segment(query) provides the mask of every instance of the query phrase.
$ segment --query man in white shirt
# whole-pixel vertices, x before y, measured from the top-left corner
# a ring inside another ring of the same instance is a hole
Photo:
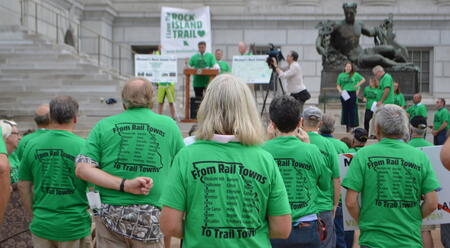
[[[287,80],[287,92],[296,99],[300,102],[300,111],[303,112],[303,106],[306,100],[305,95],[309,95],[304,84],[303,79],[303,73],[301,68],[297,61],[299,56],[297,52],[291,51],[287,54],[286,61],[289,65],[288,69],[286,71],[282,71],[278,66],[277,62],[275,58],[273,58],[274,63],[273,63],[276,70],[278,74],[279,78]]]

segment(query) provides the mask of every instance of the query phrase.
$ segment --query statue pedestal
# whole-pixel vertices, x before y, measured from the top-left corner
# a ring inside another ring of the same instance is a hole
[[[395,71],[391,69],[386,69],[384,70],[393,77],[394,81],[399,83],[401,92],[404,94],[406,99],[412,99],[413,94],[418,93],[419,88],[418,81],[418,71]],[[326,96],[326,98],[335,98],[339,101],[339,94],[336,88],[336,83],[338,75],[343,71],[341,70],[336,70],[328,69],[326,70],[322,70],[321,75],[321,91],[320,96],[322,97]],[[370,69],[361,69],[357,71],[364,77],[365,77],[366,81],[361,87],[360,96],[362,96],[364,87],[368,86],[370,77],[373,77],[372,70]],[[334,88],[335,90],[330,89]]]

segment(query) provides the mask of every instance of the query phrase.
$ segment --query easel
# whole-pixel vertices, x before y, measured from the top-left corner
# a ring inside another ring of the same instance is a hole
[[[282,81],[281,80],[279,77],[277,72],[273,70],[271,76],[271,78],[266,90],[265,94],[262,108],[261,113],[260,115],[263,116],[265,110],[268,97],[271,90],[272,87],[273,89],[272,88],[273,93],[273,97],[275,97],[277,93],[278,89],[278,85],[279,85],[283,95],[285,94],[285,92]]]
[[[201,69],[187,68],[184,70],[185,80],[185,118],[180,122],[196,122],[196,120],[192,119],[190,119],[190,79],[191,75],[200,75],[209,76],[211,81],[214,77],[218,75],[219,71],[216,69]]]

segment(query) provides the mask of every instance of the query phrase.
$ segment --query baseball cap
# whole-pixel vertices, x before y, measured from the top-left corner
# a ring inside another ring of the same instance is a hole
[[[368,138],[368,134],[367,130],[366,130],[363,128],[356,128],[355,130],[354,128],[353,134],[355,139],[361,142],[366,142]]]
[[[322,117],[322,113],[320,109],[316,107],[312,106],[308,107],[303,111],[303,117],[304,119],[315,120],[320,120]]]
[[[425,117],[421,116],[414,116],[410,121],[410,123],[413,127],[421,129],[425,129],[427,126],[427,121]]]

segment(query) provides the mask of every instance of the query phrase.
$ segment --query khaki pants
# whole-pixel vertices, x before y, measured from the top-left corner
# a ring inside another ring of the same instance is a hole
[[[69,241],[57,241],[49,240],[33,235],[32,234],[32,239],[33,247],[36,248],[92,248],[91,235],[89,235],[81,239]]]
[[[164,248],[164,243],[162,239],[160,242],[152,243],[148,243],[140,241],[127,238],[121,235],[115,233],[107,229],[99,217],[95,217],[96,235],[96,242],[97,248]]]

